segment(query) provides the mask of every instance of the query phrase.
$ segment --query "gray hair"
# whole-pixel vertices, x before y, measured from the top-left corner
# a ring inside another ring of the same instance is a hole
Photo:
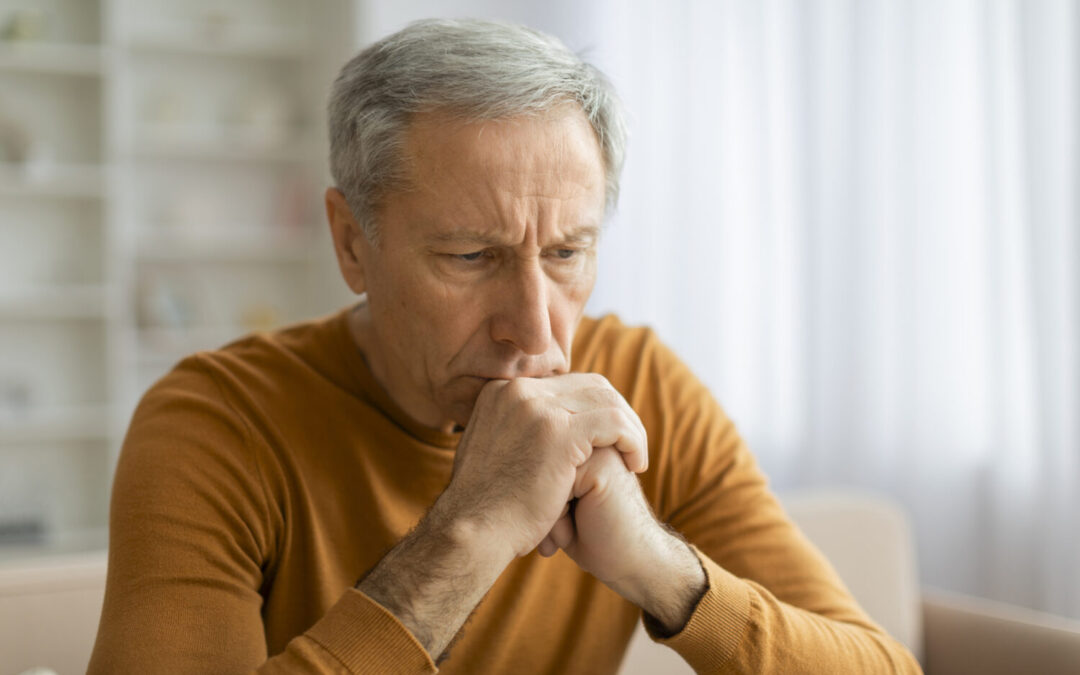
[[[620,102],[607,78],[595,67],[583,61],[556,38],[522,26],[480,20],[422,20],[369,46],[344,65],[333,85],[328,106],[331,173],[369,239],[376,240],[375,210],[382,195],[406,185],[407,176],[402,160],[405,131],[415,114],[444,110],[469,122],[542,113],[567,102],[578,102],[597,136],[605,169],[605,197],[608,210],[616,204],[625,149],[626,129]]]

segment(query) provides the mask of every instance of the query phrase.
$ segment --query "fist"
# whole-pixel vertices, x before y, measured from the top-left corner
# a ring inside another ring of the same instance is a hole
[[[665,536],[645,497],[636,476],[627,468],[614,448],[600,448],[595,450],[590,459],[578,469],[572,491],[575,500],[573,509],[565,512],[539,547],[542,554],[551,556],[561,547],[582,569],[611,586],[639,574],[651,552],[651,544]]]
[[[567,510],[580,470],[594,454],[594,448],[608,448],[624,473],[647,469],[647,441],[643,425],[621,395],[600,375],[575,373],[540,379],[522,378],[489,382],[481,391],[456,453],[453,476],[444,496],[457,517],[462,518],[507,544],[517,556],[529,554],[544,539]]]

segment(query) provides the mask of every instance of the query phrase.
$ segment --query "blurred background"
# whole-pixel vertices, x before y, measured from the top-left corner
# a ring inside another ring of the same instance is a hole
[[[620,204],[604,235],[599,280],[588,310],[651,325],[699,374],[735,421],[779,492],[814,486],[847,486],[891,495],[905,506],[915,527],[922,580],[927,584],[1080,618],[1080,20],[1078,3],[1068,0],[754,0],[661,2],[478,0],[231,0],[0,0],[0,561],[105,547],[109,479],[130,413],[144,389],[187,353],[338,308],[351,300],[334,263],[320,198],[327,181],[324,106],[329,83],[356,49],[418,18],[471,16],[518,21],[555,34],[609,74],[629,109],[631,136]]]

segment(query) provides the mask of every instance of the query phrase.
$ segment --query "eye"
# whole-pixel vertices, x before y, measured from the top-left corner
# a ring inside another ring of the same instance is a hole
[[[452,256],[455,258],[467,262],[472,262],[480,259],[484,255],[485,251],[481,250],[481,251],[472,252],[463,254],[458,254]]]
[[[564,249],[557,249],[555,252],[556,257],[562,260],[567,260],[572,258],[579,252],[575,249],[562,248]]]

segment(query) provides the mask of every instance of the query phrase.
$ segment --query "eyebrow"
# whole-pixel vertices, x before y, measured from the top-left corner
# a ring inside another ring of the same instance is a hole
[[[496,235],[491,233],[475,230],[459,230],[431,233],[425,238],[432,243],[461,243],[476,244],[486,246],[498,246],[506,243]],[[579,244],[598,240],[601,228],[594,225],[584,225],[574,229],[562,238],[558,243]]]

